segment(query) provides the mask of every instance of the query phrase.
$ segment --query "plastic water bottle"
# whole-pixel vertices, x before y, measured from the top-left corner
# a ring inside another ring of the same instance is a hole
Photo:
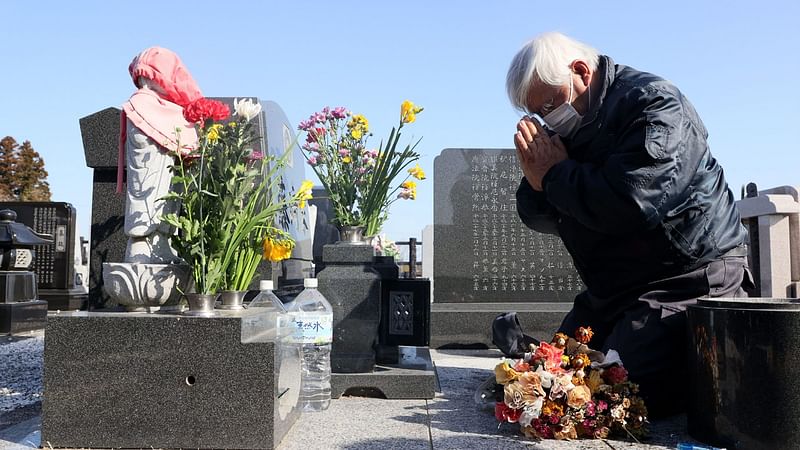
[[[333,315],[331,305],[317,289],[317,278],[305,278],[304,283],[305,289],[296,297],[288,312],[287,318],[293,330],[291,340],[301,345],[302,352],[301,367],[301,385],[298,406],[302,412],[323,411],[329,407],[331,397],[330,372],[330,359],[333,323]]]
[[[248,308],[263,308],[267,310],[270,333],[271,336],[276,339],[284,337],[289,333],[287,317],[288,317],[287,311],[282,301],[273,293],[273,282],[270,280],[260,280],[259,285],[259,294],[248,303]]]

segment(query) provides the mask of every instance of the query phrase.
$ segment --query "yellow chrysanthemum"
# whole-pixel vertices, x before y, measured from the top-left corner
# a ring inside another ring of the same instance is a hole
[[[362,114],[353,115],[347,125],[348,129],[350,130],[351,136],[355,139],[360,139],[368,132],[369,128],[368,120]]]
[[[276,241],[269,237],[266,237],[263,242],[263,258],[275,262],[281,261],[287,259],[291,256],[292,250],[294,246],[294,242],[290,240],[284,240]]]
[[[220,131],[222,129],[222,125],[220,124],[215,124],[210,126],[207,132],[207,139],[212,142],[216,141],[219,137]]]
[[[421,168],[418,163],[415,167],[408,169],[408,173],[415,178],[419,180],[423,180],[427,178],[422,168]]]
[[[424,108],[418,107],[412,102],[406,99],[401,105],[401,121],[404,123],[410,123],[414,122],[416,118],[416,114],[422,112]]]
[[[304,208],[307,200],[312,199],[312,194],[313,182],[309,180],[304,180],[298,190],[297,196],[299,201],[298,205],[300,208]]]
[[[352,162],[352,158],[350,156],[346,156],[342,158],[342,161],[345,163],[350,163]]]

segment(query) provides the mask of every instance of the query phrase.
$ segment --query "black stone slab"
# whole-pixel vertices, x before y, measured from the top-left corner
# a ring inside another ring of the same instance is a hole
[[[0,302],[0,334],[11,334],[40,329],[45,328],[47,316],[47,302],[40,300],[33,300],[29,301],[9,303]]]
[[[336,373],[358,373],[371,372],[375,366],[376,359],[375,350],[378,340],[378,332],[380,320],[380,303],[381,299],[380,276],[372,266],[375,249],[368,245],[333,244],[324,246],[323,255],[325,267],[318,275],[318,289],[333,307],[333,338],[331,356],[331,370]]]
[[[584,287],[562,242],[557,236],[539,233],[529,229],[519,219],[516,209],[515,193],[522,177],[514,151],[510,149],[444,149],[434,162],[434,302],[570,302]]]
[[[430,342],[430,279],[404,279],[381,279],[382,298],[380,334],[380,344],[391,346],[414,346],[421,347],[428,346]]]
[[[300,376],[298,347],[279,345],[266,339],[268,335],[262,322],[269,316],[258,308],[241,311],[223,311],[217,317],[207,318],[160,314],[130,313],[73,313],[51,314],[45,332],[44,367],[44,394],[41,441],[54,447],[147,448],[232,448],[255,449],[274,448],[299,416],[296,407]]]
[[[527,333],[549,339],[571,307],[574,297],[585,288],[566,249],[558,236],[539,233],[529,229],[521,221],[516,210],[515,194],[522,176],[513,149],[446,149],[434,160],[434,222],[433,303],[431,313],[431,347],[491,347],[491,323],[498,314],[516,310]]]
[[[87,298],[83,280],[76,276],[75,268],[76,260],[76,210],[70,203],[60,202],[0,202],[0,209],[8,208],[17,212],[17,222],[22,223],[37,232],[52,235],[54,243],[34,247],[36,254],[34,264],[31,270],[36,273],[39,298],[48,302],[48,309],[53,310],[79,309],[85,306]]]
[[[125,199],[124,195],[116,193],[120,122],[120,108],[107,108],[79,120],[83,142],[86,165],[94,169],[93,179],[89,273],[89,290],[88,305],[90,309],[111,306],[109,296],[103,291],[102,264],[106,262],[122,262],[127,241],[123,231]]]
[[[800,440],[800,389],[796,386],[800,375],[800,360],[796,357],[800,342],[800,300],[762,298],[740,299],[716,299],[703,299],[688,307],[689,377],[684,384],[688,390],[689,405],[687,417],[689,435],[713,446],[731,449],[796,449]]]
[[[492,342],[492,322],[499,314],[516,310],[525,334],[540,340],[549,341],[557,330],[566,314],[571,308],[571,303],[552,302],[540,303],[437,303],[431,304],[431,333],[430,348],[496,348]]]
[[[116,170],[118,157],[121,109],[110,107],[79,119],[86,164],[88,168],[112,168]]]
[[[382,394],[386,399],[429,399],[434,398],[437,387],[436,372],[432,362],[429,349],[425,347],[412,347],[400,346],[399,351],[399,359],[397,364],[380,364],[376,366],[374,371],[369,373],[332,373],[331,379],[332,398],[339,398],[343,395],[366,396],[374,396]]]

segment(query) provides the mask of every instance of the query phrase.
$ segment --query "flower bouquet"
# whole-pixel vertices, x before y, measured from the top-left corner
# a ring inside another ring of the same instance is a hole
[[[410,168],[402,182],[397,185],[392,184],[404,170],[419,159],[420,155],[415,150],[419,140],[398,150],[401,129],[407,124],[415,121],[416,117],[423,109],[406,100],[402,105],[399,125],[392,129],[387,142],[381,142],[377,150],[368,148],[369,122],[363,115],[355,114],[343,107],[332,108],[326,107],[299,124],[298,129],[306,133],[306,142],[302,147],[305,157],[327,191],[335,213],[334,225],[340,226],[363,226],[366,236],[376,236],[387,219],[389,206],[398,199],[416,199],[416,182],[410,178],[425,180],[425,173],[419,165]]]
[[[389,240],[385,234],[380,234],[373,237],[370,243],[373,247],[375,251],[376,255],[383,256],[388,256],[396,259],[399,255],[400,251],[395,241]]]
[[[179,255],[190,265],[197,293],[212,294],[222,290],[246,290],[254,277],[258,264],[263,259],[279,260],[288,258],[294,245],[293,238],[275,225],[275,213],[289,206],[302,208],[310,197],[312,183],[307,180],[293,196],[278,200],[273,194],[292,146],[280,158],[253,150],[253,144],[258,138],[250,121],[260,113],[262,106],[249,100],[234,100],[235,113],[232,118],[227,104],[201,97],[187,106],[183,116],[197,127],[199,140],[197,148],[183,148],[174,156],[172,188],[167,197],[181,202],[181,212],[165,215],[163,220],[178,230],[171,240]]]
[[[587,345],[593,334],[591,328],[580,327],[576,332],[575,340],[557,332],[551,343],[532,344],[530,353],[518,360],[504,360],[494,368],[496,381],[503,388],[495,390],[498,397],[495,406],[495,415],[498,421],[519,424],[521,432],[527,437],[553,439],[604,438],[611,436],[632,437],[635,441],[647,435],[647,411],[642,399],[637,396],[639,386],[627,380],[627,374],[616,351],[610,350],[606,355],[590,349]]]

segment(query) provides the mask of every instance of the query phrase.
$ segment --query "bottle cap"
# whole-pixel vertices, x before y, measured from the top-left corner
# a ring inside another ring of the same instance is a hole
[[[259,285],[259,290],[273,290],[274,288],[273,281],[271,280],[260,280]]]
[[[318,286],[318,280],[315,278],[305,278],[304,281],[304,287],[307,288],[317,288]]]

